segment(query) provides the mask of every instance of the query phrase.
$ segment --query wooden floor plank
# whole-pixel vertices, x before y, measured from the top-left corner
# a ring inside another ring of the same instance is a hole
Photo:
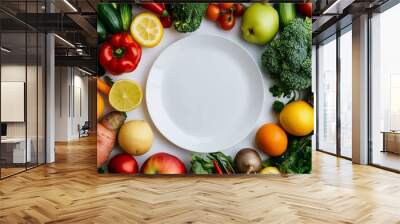
[[[91,137],[66,144],[57,144],[56,155],[56,163],[40,167],[0,181],[0,223],[210,223],[386,223],[400,223],[400,175],[368,166],[355,165],[348,161],[318,152],[313,152],[313,173],[309,175],[299,175],[287,177],[271,176],[229,178],[152,178],[117,175],[99,175],[96,171],[96,140]]]

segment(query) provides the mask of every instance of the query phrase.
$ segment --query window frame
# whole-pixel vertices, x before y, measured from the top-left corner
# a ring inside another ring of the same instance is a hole
[[[340,95],[341,90],[340,86],[341,82],[341,65],[340,60],[341,62],[340,48],[341,36],[347,33],[352,31],[352,23],[350,23],[344,27],[325,39],[320,41],[316,45],[316,100],[316,114],[315,112],[316,120],[316,132],[315,130],[316,138],[316,151],[322,152],[328,154],[351,161],[352,158],[342,155],[341,144],[341,106],[340,108],[341,102],[341,93]],[[319,114],[319,97],[320,81],[319,77],[320,77],[319,71],[320,61],[319,51],[318,50],[321,44],[330,42],[331,41],[336,41],[336,102],[336,152],[334,153],[325,150],[320,148],[319,137],[319,119],[320,121]]]

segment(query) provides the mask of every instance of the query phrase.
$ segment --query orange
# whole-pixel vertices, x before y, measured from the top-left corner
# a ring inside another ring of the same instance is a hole
[[[257,132],[255,141],[259,149],[263,151],[266,154],[273,157],[282,155],[286,150],[287,148],[288,143],[288,139],[286,134],[284,130],[277,125],[272,123],[268,123],[270,124],[265,124],[259,128]]]
[[[97,94],[97,118],[101,117],[102,113],[103,115],[104,107],[104,101],[100,93],[98,91]]]
[[[300,100],[296,101],[287,104],[281,112],[279,118],[281,126],[290,134],[296,136],[304,136],[309,134],[313,131],[314,127],[314,114],[313,107],[305,101]]]

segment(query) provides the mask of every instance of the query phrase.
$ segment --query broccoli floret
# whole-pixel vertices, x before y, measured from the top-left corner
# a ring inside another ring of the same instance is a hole
[[[281,57],[279,54],[280,53],[278,49],[279,44],[279,40],[272,42],[271,43],[266,49],[264,53],[263,52],[261,61],[262,59],[263,64],[268,70],[271,74],[273,76],[277,74],[281,71],[282,64]],[[280,76],[275,76],[277,77],[273,77],[273,78],[277,78]]]
[[[278,96],[290,97],[292,92],[306,89],[311,86],[311,20],[308,18],[304,19],[296,18],[289,23],[282,31],[279,38],[274,40],[270,43],[268,45],[261,58],[262,64],[273,78],[277,80],[277,84],[269,90],[275,97]]]
[[[203,18],[207,9],[207,4],[205,3],[189,3],[181,4],[177,3],[179,4],[174,4],[172,8],[173,12],[173,22],[175,29],[179,32],[184,33],[189,32],[193,32],[199,28]]]
[[[294,90],[302,90],[308,88],[310,85],[311,87],[311,78],[309,78],[301,69],[299,72],[295,73],[290,70],[283,70],[280,76],[281,81],[287,86],[287,88]]]

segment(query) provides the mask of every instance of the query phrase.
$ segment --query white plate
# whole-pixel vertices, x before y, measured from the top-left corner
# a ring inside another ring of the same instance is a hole
[[[196,152],[212,152],[227,149],[242,141],[253,129],[262,109],[265,95],[262,75],[257,64],[245,49],[233,42],[222,37],[206,35],[193,35],[176,42],[163,51],[152,66],[147,82],[146,91],[146,100],[149,113],[154,124],[165,137],[179,147]]]

